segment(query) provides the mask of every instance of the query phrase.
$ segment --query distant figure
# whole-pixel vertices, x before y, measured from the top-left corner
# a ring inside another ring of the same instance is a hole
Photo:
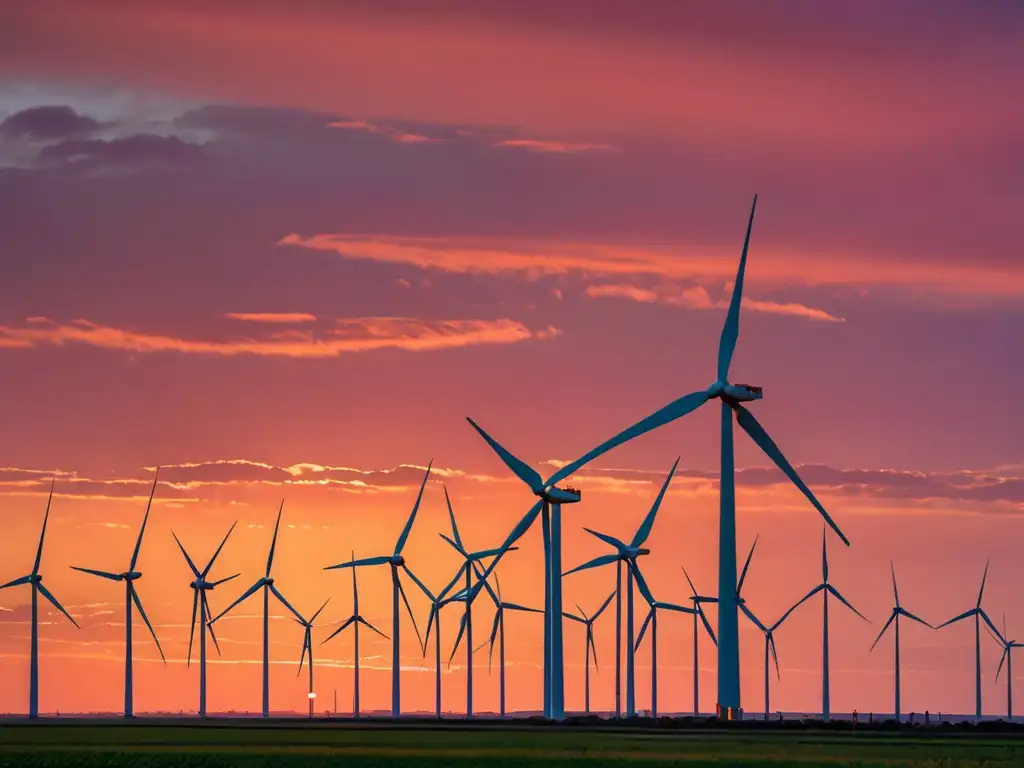
[[[930,724],[930,714],[928,710],[926,710],[925,715],[925,724],[926,726]]]
[[[869,724],[873,724],[873,712],[869,712]]]
[[[852,713],[852,722],[854,730],[856,728],[858,715],[856,708]]]

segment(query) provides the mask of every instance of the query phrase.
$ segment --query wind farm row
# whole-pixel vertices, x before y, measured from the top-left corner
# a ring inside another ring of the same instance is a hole
[[[688,614],[693,622],[694,714],[700,711],[698,637],[705,632],[717,648],[717,713],[723,718],[741,717],[739,631],[740,614],[764,635],[764,717],[770,717],[771,666],[780,677],[775,634],[796,610],[820,595],[823,611],[822,718],[830,719],[829,607],[831,599],[868,621],[828,579],[828,537],[835,534],[847,547],[851,543],[746,404],[763,399],[762,387],[729,382],[729,372],[738,337],[746,265],[757,199],[755,195],[732,294],[720,340],[715,379],[711,385],[681,397],[630,426],[544,479],[531,465],[512,453],[471,418],[468,422],[506,466],[538,499],[502,541],[486,549],[470,551],[462,540],[447,489],[445,495],[451,528],[439,545],[453,549],[463,562],[449,581],[435,591],[416,575],[403,554],[423,499],[433,462],[428,465],[411,511],[391,552],[356,556],[357,542],[346,560],[325,566],[325,570],[352,570],[352,613],[321,645],[352,627],[355,664],[353,714],[359,716],[359,629],[390,637],[392,645],[391,716],[403,716],[399,647],[404,608],[425,657],[433,634],[437,717],[441,716],[442,666],[441,621],[461,604],[458,634],[447,660],[452,661],[463,645],[467,660],[466,716],[473,716],[473,653],[487,646],[490,659],[498,647],[500,716],[505,716],[505,620],[507,611],[543,616],[543,715],[555,722],[566,718],[563,633],[566,620],[585,626],[585,712],[591,712],[590,667],[597,654],[593,626],[614,601],[616,631],[614,715],[631,717],[637,714],[635,654],[646,637],[651,651],[651,714],[658,716],[658,611]],[[568,569],[562,566],[562,505],[582,503],[582,491],[564,484],[588,464],[621,445],[679,419],[713,400],[720,400],[721,469],[719,499],[718,586],[713,595],[702,595],[684,570],[691,594],[684,604],[657,599],[641,568],[658,512],[678,467],[677,458],[643,521],[628,541],[584,526],[584,530],[610,548],[607,553]],[[823,519],[822,580],[771,624],[746,602],[742,592],[757,544],[756,537],[742,568],[738,568],[736,524],[734,421],[797,488]],[[307,618],[288,600],[272,572],[284,505],[281,501],[263,574],[220,612],[212,613],[208,593],[241,575],[213,576],[213,569],[235,526],[230,529],[201,570],[182,542],[175,538],[192,576],[192,612],[188,657],[190,665],[198,625],[199,716],[207,716],[207,634],[219,654],[216,626],[221,619],[254,596],[262,597],[262,716],[270,715],[270,601],[279,602],[304,632],[300,667],[307,665],[311,716],[315,692],[313,630],[326,602]],[[900,638],[901,620],[932,629],[972,619],[975,625],[976,717],[982,717],[981,676],[981,626],[1003,647],[998,675],[1007,664],[1007,710],[1012,717],[1011,650],[1019,645],[1005,637],[981,606],[988,569],[987,563],[976,605],[936,627],[906,609],[899,599],[895,568],[891,566],[894,605],[871,650],[892,627],[894,650],[894,714],[901,716]],[[125,717],[133,717],[132,621],[136,610],[166,662],[159,640],[143,606],[138,587],[143,574],[137,564],[159,479],[158,470],[127,570],[114,572],[73,564],[74,570],[123,585],[125,605]],[[544,598],[542,608],[504,601],[497,568],[539,519],[545,556]],[[40,595],[74,623],[74,618],[43,585],[40,568],[53,491],[52,485],[31,573],[0,587],[31,586],[31,636],[28,715],[39,716],[38,604]],[[566,611],[563,599],[563,580],[576,572],[613,566],[616,574],[615,588],[592,613]],[[392,588],[390,636],[360,614],[357,570],[385,566],[390,570]],[[474,605],[483,593],[495,608],[489,636],[481,645],[474,645]],[[423,636],[406,590],[411,582],[431,604]],[[703,606],[714,603],[718,630],[713,628]],[[643,600],[643,619],[637,632],[636,592]]]

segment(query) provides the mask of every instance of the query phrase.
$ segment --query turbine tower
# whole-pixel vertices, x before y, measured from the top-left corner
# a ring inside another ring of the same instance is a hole
[[[702,603],[718,603],[717,597],[699,595],[692,580],[684,566],[682,569],[689,585],[691,592],[690,600],[695,610],[693,617],[693,675],[694,679],[693,710],[694,717],[699,717],[699,632],[698,619],[702,622],[705,629],[717,646],[717,641],[711,626],[702,608]]]
[[[354,675],[353,698],[353,718],[360,718],[360,661],[359,638],[359,625],[361,624],[382,637],[388,639],[386,635],[359,614],[359,604],[356,569],[352,566],[353,600],[353,614],[347,619],[319,645],[324,644],[352,625],[354,636]],[[355,562],[354,551],[351,556],[351,563]]]
[[[79,629],[78,624],[42,583],[43,576],[39,573],[47,523],[54,490],[55,481],[52,481],[36,555],[31,573],[0,586],[0,590],[26,584],[32,587],[31,606],[30,674],[29,695],[29,718],[38,718],[38,694],[39,672],[38,643],[38,595],[41,594]]]
[[[976,676],[976,720],[980,721],[982,717],[981,651],[981,621],[984,620],[990,630],[999,635],[998,631],[981,606],[989,565],[987,560],[985,567],[976,605],[971,609],[939,625],[935,629],[940,629],[971,617],[975,618],[976,662],[975,666]]]
[[[296,618],[302,622],[303,618],[287,600],[277,587],[271,573],[284,501],[282,500],[278,513],[268,557],[265,575],[259,579],[227,608],[209,622],[211,626],[222,617],[258,591],[263,590],[263,668],[262,691],[262,717],[269,717],[270,702],[269,685],[269,600],[271,593]]]
[[[393,622],[392,649],[392,717],[399,718],[401,713],[400,692],[400,598],[404,603],[417,637],[418,644],[422,648],[423,644],[414,615],[400,580],[399,569],[401,568],[412,578],[412,573],[406,564],[405,559],[401,554],[408,538],[424,493],[425,486],[431,472],[432,459],[427,468],[411,513],[399,537],[392,555],[372,557],[341,563],[323,568],[327,570],[380,565],[389,565],[392,579],[392,618]]]
[[[768,722],[770,715],[770,664],[769,654],[774,662],[777,674],[777,679],[781,679],[774,635],[775,632],[794,611],[797,607],[815,594],[817,590],[811,592],[783,614],[783,616],[770,627],[766,626],[752,611],[747,605],[741,594],[742,589],[758,539],[756,536],[741,573],[737,588],[737,601],[741,610],[751,622],[761,630],[765,638],[764,663],[764,719]]]
[[[1012,649],[1024,646],[1023,644],[1016,641],[1007,639],[1005,614],[1003,617],[1003,625],[1004,629],[1002,633],[994,633],[986,627],[992,637],[1002,646],[1003,650],[995,678],[997,682],[1004,663],[1006,664],[1007,672],[1007,720],[1011,722],[1013,717],[1012,696]]]
[[[172,532],[173,536],[194,576],[194,580],[189,585],[193,592],[193,602],[187,665],[190,666],[197,612],[200,612],[200,684],[198,717],[207,717],[206,701],[207,684],[206,673],[206,632],[209,631],[219,657],[220,653],[219,644],[213,629],[209,622],[211,614],[206,593],[219,585],[232,580],[241,574],[237,574],[212,582],[206,579],[216,560],[236,525],[237,520],[230,528],[203,571],[199,571],[178,537]]]
[[[719,532],[718,701],[721,712],[740,708],[740,672],[738,626],[738,605],[735,600],[737,580],[735,484],[733,437],[733,414],[740,426],[772,461],[781,469],[814,506],[845,543],[850,543],[759,422],[743,403],[763,399],[762,387],[729,383],[729,369],[738,338],[739,318],[749,241],[757,199],[755,195],[731,301],[720,340],[716,380],[706,389],[685,395],[621,432],[575,461],[562,467],[546,483],[552,486],[576,472],[580,467],[619,445],[684,416],[713,399],[721,400],[721,463]]]
[[[820,592],[823,596],[823,634],[822,677],[822,716],[824,721],[830,721],[830,681],[829,650],[829,601],[830,594],[861,618],[869,623],[871,622],[846,600],[841,594],[828,580],[827,541],[827,528],[823,531],[822,550],[822,582],[813,589],[793,607],[792,611],[799,605]]]
[[[907,611],[900,604],[893,562],[890,563],[893,584],[895,605],[890,616],[868,652],[872,651],[891,624],[895,623],[894,659],[895,663],[895,683],[894,687],[895,695],[895,719],[899,722],[901,713],[900,706],[901,687],[900,668],[900,639],[899,618],[902,616],[928,627],[934,629],[932,625]]]
[[[135,581],[141,578],[142,573],[135,570],[146,525],[150,511],[158,480],[159,466],[155,473],[153,485],[143,520],[127,572],[117,574],[74,566],[70,566],[75,570],[113,581],[124,581],[126,586],[126,642],[125,665],[125,693],[124,718],[133,718],[133,680],[132,676],[133,660],[132,625],[132,605],[134,604],[154,639],[162,660],[166,665],[166,660],[155,631],[146,614],[135,587]]]
[[[298,673],[301,674],[302,667],[308,650],[309,659],[308,670],[309,693],[308,691],[309,713],[309,717],[312,718],[314,713],[314,697],[315,699],[313,667],[314,666],[312,644],[312,629],[316,619],[330,600],[329,597],[313,615],[308,621],[296,618],[295,621],[304,627],[304,638]]]
[[[650,608],[631,652],[635,651],[639,647],[649,624],[651,628],[652,677],[651,682],[651,713],[653,718],[657,720],[658,712],[657,701],[658,689],[657,664],[657,610],[662,609],[691,614],[695,614],[697,609],[689,608],[666,602],[655,600],[638,567],[634,563],[633,568],[636,572],[638,586]]]
[[[590,715],[590,664],[591,650],[593,654],[595,671],[598,665],[596,647],[593,632],[593,624],[605,610],[616,595],[616,591],[612,591],[593,615],[589,616],[585,613],[578,603],[576,605],[579,615],[563,612],[564,617],[584,625],[585,631],[585,714]]]
[[[609,564],[616,563],[619,571],[623,562],[627,569],[627,582],[626,595],[627,600],[626,699],[626,714],[628,718],[635,715],[634,592],[633,588],[634,574],[638,572],[636,560],[640,556],[649,554],[650,550],[642,547],[651,532],[656,516],[679,462],[678,457],[653,503],[651,509],[641,523],[629,545],[611,536],[586,528],[584,530],[615,548],[616,553],[597,557],[569,571],[565,575]],[[621,648],[621,640],[617,634],[616,651],[616,666],[618,679]],[[621,579],[618,579],[616,588],[617,602],[616,611],[621,609]],[[617,717],[619,705],[617,696]]]

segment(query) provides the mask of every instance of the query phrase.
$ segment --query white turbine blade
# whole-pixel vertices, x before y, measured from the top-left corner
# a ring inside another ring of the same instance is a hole
[[[575,461],[562,467],[547,481],[547,485],[554,485],[573,474],[581,467],[614,448],[659,427],[678,419],[697,409],[709,399],[709,393],[705,391],[697,391],[684,396],[670,403],[654,413],[622,431]]]
[[[355,615],[353,615],[344,622],[323,640],[320,644],[321,646],[343,631],[349,626],[355,623],[359,617]]]
[[[199,571],[188,554],[183,545],[174,532],[172,530],[172,536],[176,542],[179,548],[186,560],[189,567],[197,579],[202,577]]]
[[[16,579],[2,585],[0,585],[0,589],[18,586],[31,583],[32,577],[31,574]]]
[[[639,649],[643,638],[650,623],[654,615],[655,609],[652,605],[649,610],[645,619],[641,626],[639,633],[633,647],[634,652]]]
[[[235,607],[251,596],[264,586],[264,580],[261,579],[255,583],[238,598],[225,609],[209,622],[211,625]]]
[[[940,629],[975,615],[979,610],[975,608],[973,608],[937,626],[936,629]]]
[[[870,623],[870,620],[868,619],[860,612],[848,601],[840,593],[835,587],[830,584],[825,586],[829,592],[848,608],[861,618]]]
[[[237,525],[237,521],[235,521],[229,529],[227,533],[211,557],[206,567],[202,572],[201,576],[204,577],[208,574],[231,534]]]
[[[452,528],[452,531],[455,542],[461,552],[464,548],[457,525],[453,509],[446,486],[443,486],[446,503]]]
[[[395,548],[394,555],[399,556],[408,538],[422,500],[423,495],[426,483],[431,473],[432,467],[432,458],[427,468],[419,490],[417,498],[406,524],[401,533]]]
[[[52,479],[42,527],[36,555],[33,567],[32,574],[36,575],[39,571],[48,519],[55,487],[55,478]]]
[[[895,619],[898,614],[896,610],[894,610],[887,621],[882,628],[879,634],[869,650],[870,653],[878,643],[888,628],[892,623]]]
[[[166,665],[166,659],[158,638],[152,625],[146,614],[140,599],[133,584],[130,589],[130,593],[133,601],[139,613],[151,634],[157,647],[163,661]]]
[[[284,500],[282,499],[276,521],[271,546],[269,551],[265,577],[269,579],[271,571],[272,564],[276,548],[276,543],[278,535],[280,521],[283,511]]]
[[[157,467],[155,472],[154,481],[144,517],[130,563],[128,571],[134,571],[139,554],[143,537],[158,481],[160,467]]]
[[[732,296],[720,339],[717,370],[718,381],[727,381],[732,358],[738,338],[740,313],[748,249],[757,200],[757,195],[755,195],[751,211]]]
[[[515,456],[496,441],[472,419],[467,416],[467,420],[473,427],[498,455],[510,470],[536,494],[544,489],[544,483],[539,473],[527,464]]]
[[[737,415],[737,421],[740,425],[769,458],[783,471],[819,512],[844,543],[849,546],[850,542],[798,474],[772,439],[749,410],[736,403],[733,407]]]
[[[563,577],[577,572],[615,563],[620,560],[620,554],[610,554],[597,557],[570,570],[563,573]]]
[[[901,607],[899,610],[899,613],[909,619],[919,623],[932,629],[938,629],[926,621],[907,611]]]
[[[680,459],[677,458],[663,484],[649,512],[638,529],[631,542],[631,547],[640,547],[646,540],[650,534],[658,511],[676,470]]]
[[[287,600],[277,587],[273,584],[268,584],[269,588],[272,593],[293,615],[297,619],[299,623],[305,625],[308,623],[305,619]]]
[[[42,583],[37,583],[37,588],[41,594],[71,622],[78,628],[80,628],[75,620],[46,588]]]
[[[200,590],[193,588],[193,598],[192,613],[190,625],[190,631],[187,658],[187,667],[190,667],[191,653],[193,647],[194,633],[197,614],[199,612]],[[205,625],[205,616],[202,621]]]
[[[69,566],[74,570],[89,574],[110,580],[117,581],[122,581],[124,577],[122,575],[91,569],[74,566]]]
[[[769,630],[743,602],[739,603],[740,609],[749,620],[763,632],[767,634]]]

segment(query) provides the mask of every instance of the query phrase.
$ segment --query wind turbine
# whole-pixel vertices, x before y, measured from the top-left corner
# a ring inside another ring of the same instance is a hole
[[[830,717],[830,688],[828,602],[830,594],[861,618],[869,623],[871,622],[847,601],[833,585],[828,582],[827,541],[827,528],[823,532],[822,549],[822,582],[814,588],[794,606],[792,610],[802,603],[820,592],[823,596],[823,634],[822,677],[822,716],[824,721],[828,721]]]
[[[720,340],[716,380],[706,389],[685,395],[621,432],[575,461],[562,467],[546,483],[551,486],[575,473],[580,467],[619,445],[684,416],[713,399],[721,399],[721,476],[720,480],[718,654],[718,699],[721,710],[740,708],[740,672],[738,626],[738,605],[735,600],[737,580],[735,499],[735,474],[732,418],[734,414],[739,425],[810,501],[842,540],[849,546],[847,539],[765,430],[743,403],[763,399],[762,387],[730,383],[728,379],[730,365],[738,338],[740,309],[748,248],[757,199],[755,195],[731,301]]]
[[[118,574],[74,566],[72,569],[114,581],[123,581],[126,585],[126,642],[125,665],[125,695],[124,718],[133,718],[133,697],[132,674],[133,655],[132,632],[132,607],[133,603],[143,619],[155,642],[164,664],[166,660],[155,631],[145,612],[134,584],[143,574],[135,570],[146,525],[150,511],[158,480],[159,466],[155,473],[153,485],[143,520],[129,566],[128,571]]]
[[[501,599],[500,582],[495,572],[495,585],[497,592],[492,589],[487,581],[482,578],[478,583],[485,588],[495,605],[496,611],[488,643],[480,644],[476,650],[481,649],[485,644],[489,644],[490,648],[488,658],[488,670],[490,670],[494,644],[497,638],[499,643],[499,716],[503,718],[506,714],[505,649],[504,611],[508,610],[544,614],[543,610],[527,607]],[[461,631],[456,640],[449,662],[454,656],[462,637]],[[450,601],[458,601],[466,598],[456,596]],[[478,578],[482,575],[478,572]]]
[[[1000,635],[997,630],[981,606],[989,565],[987,560],[976,605],[971,609],[939,625],[935,629],[940,629],[970,617],[974,617],[975,621],[976,656],[976,719],[980,720],[982,716],[981,653],[980,631],[982,619],[990,629]]]
[[[468,596],[472,591],[474,570],[479,570],[475,565],[481,560],[517,549],[513,547],[503,550],[499,548],[470,553],[465,549],[458,529],[454,513],[446,487],[444,491],[454,539],[440,533],[441,537],[463,557],[463,564],[453,581],[437,599],[442,599],[463,573],[465,578],[465,590]],[[467,693],[466,716],[472,718],[473,710],[472,616],[471,609],[473,598],[465,599],[465,608],[460,635],[464,630],[467,638]],[[435,600],[428,590],[420,584],[428,599]],[[437,613],[432,609],[431,617]]]
[[[649,554],[650,550],[642,547],[649,535],[654,524],[656,515],[679,462],[677,458],[650,509],[628,545],[614,537],[586,528],[584,530],[615,548],[617,553],[600,556],[570,570],[564,575],[613,563],[617,563],[617,571],[621,570],[622,562],[627,566],[627,623],[626,682],[626,711],[627,717],[635,716],[635,679],[634,636],[634,592],[633,588],[634,572],[638,573],[636,560],[640,556]],[[620,673],[619,659],[621,651],[621,640],[617,634],[616,649],[616,660],[617,680]],[[617,599],[616,612],[621,610],[621,578],[618,577],[616,591]],[[619,701],[617,696],[616,709],[619,716]]]
[[[590,714],[590,663],[591,651],[593,651],[595,670],[597,669],[597,655],[593,632],[593,624],[605,610],[616,595],[616,591],[613,591],[593,615],[589,616],[585,613],[578,603],[576,605],[579,615],[563,612],[564,617],[583,624],[585,629],[585,714]]]
[[[308,650],[309,660],[308,668],[309,688],[308,696],[309,706],[309,718],[313,717],[313,712],[315,693],[314,689],[313,670],[312,629],[316,619],[330,600],[329,597],[308,621],[299,618],[293,619],[298,623],[304,627],[304,637],[302,651],[298,673],[301,674],[302,666]]]
[[[694,717],[699,716],[699,632],[698,619],[702,622],[710,637],[717,643],[713,630],[701,606],[702,603],[718,603],[717,597],[699,595],[684,566],[683,571],[691,590],[691,601],[695,610],[693,617],[693,672],[694,680],[693,713]]]
[[[777,679],[781,679],[775,641],[774,633],[795,610],[798,606],[813,596],[818,590],[814,590],[799,601],[782,615],[783,616],[770,627],[766,626],[752,611],[747,605],[741,594],[742,587],[758,540],[756,536],[741,573],[737,588],[737,600],[741,610],[751,622],[763,632],[765,639],[764,664],[764,700],[765,704],[764,719],[768,722],[770,715],[770,665],[769,653],[775,664]]]
[[[1007,719],[1011,721],[1013,717],[1012,706],[1012,649],[1020,647],[1024,647],[1024,643],[1020,643],[1014,640],[1007,639],[1006,626],[1005,614],[1003,618],[1004,631],[1001,633],[994,633],[988,629],[990,635],[1002,646],[1003,652],[997,670],[995,678],[997,682],[1004,663],[1006,663],[1007,673]]]
[[[238,573],[220,580],[208,581],[207,577],[221,551],[236,525],[237,521],[232,525],[205,568],[200,572],[177,536],[171,531],[195,579],[189,585],[193,592],[193,603],[187,664],[190,665],[197,611],[200,613],[200,689],[198,714],[201,718],[207,715],[206,703],[206,634],[208,630],[219,656],[220,653],[219,645],[212,627],[209,623],[211,614],[206,593],[219,585],[238,577]]]
[[[868,652],[873,650],[890,625],[895,621],[895,640],[894,647],[895,669],[895,718],[899,723],[900,717],[900,696],[901,692],[900,677],[900,641],[899,618],[903,616],[911,620],[933,629],[932,625],[907,611],[900,604],[894,568],[890,561],[894,593],[895,605],[889,618]]]
[[[263,670],[262,693],[262,715],[265,719],[269,716],[269,598],[272,593],[282,605],[296,618],[302,622],[303,618],[287,600],[275,585],[275,579],[271,576],[271,572],[284,501],[282,500],[278,513],[268,557],[265,575],[259,579],[227,608],[209,622],[211,626],[215,622],[258,591],[263,590]]]
[[[346,620],[324,640],[320,644],[321,646],[350,626],[353,626],[354,638],[354,676],[353,699],[353,716],[358,719],[360,715],[360,662],[359,639],[359,625],[361,624],[382,637],[388,639],[386,635],[365,619],[359,612],[359,604],[356,569],[352,567],[353,595],[353,614]],[[355,562],[353,551],[351,562]]]
[[[393,629],[392,642],[392,717],[397,718],[401,715],[400,694],[400,620],[399,597],[403,601],[416,633],[418,643],[422,649],[423,643],[412,610],[399,577],[399,568],[403,569],[408,575],[413,576],[401,554],[408,538],[417,513],[432,466],[432,459],[427,468],[411,513],[399,537],[392,555],[372,557],[341,563],[323,568],[327,570],[366,566],[390,565],[393,589],[392,610]]]
[[[651,713],[653,718],[657,720],[657,695],[658,691],[657,664],[657,609],[663,609],[690,614],[696,614],[696,608],[688,608],[667,602],[655,600],[649,588],[638,567],[634,563],[633,568],[636,573],[638,587],[649,606],[649,611],[640,631],[634,646],[629,651],[634,652],[639,646],[649,624],[652,632],[651,641],[652,667],[651,694]]]
[[[39,671],[38,644],[38,597],[40,593],[78,628],[78,624],[49,591],[42,584],[42,576],[39,572],[47,523],[55,484],[55,479],[51,485],[35,560],[30,574],[1,585],[0,589],[28,584],[32,587],[31,610],[30,671],[29,700],[29,718],[38,718],[38,693]]]

